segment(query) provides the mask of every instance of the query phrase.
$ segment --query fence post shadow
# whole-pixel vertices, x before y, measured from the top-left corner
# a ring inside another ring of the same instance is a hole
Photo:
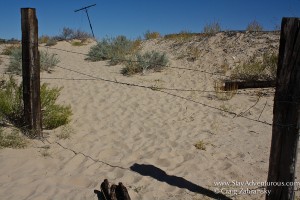
[[[166,172],[155,166],[146,164],[140,164],[134,163],[130,168],[131,170],[144,176],[149,176],[161,182],[164,182],[168,184],[179,188],[186,189],[192,192],[204,195],[205,196],[216,199],[225,200],[230,200],[232,199],[222,194],[216,193],[213,191],[200,186],[193,183],[181,177],[170,175],[169,176]]]

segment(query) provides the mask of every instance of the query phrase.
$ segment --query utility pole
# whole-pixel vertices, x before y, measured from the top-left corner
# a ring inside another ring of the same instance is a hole
[[[77,11],[85,10],[89,23],[93,37],[95,38],[92,26],[89,16],[88,12],[88,8],[95,6],[97,5],[95,4],[88,6],[75,10],[74,12],[79,12]]]

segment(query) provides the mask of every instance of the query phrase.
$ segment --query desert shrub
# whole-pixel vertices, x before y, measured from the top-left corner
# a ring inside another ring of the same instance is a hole
[[[50,37],[46,43],[46,46],[53,46],[57,44],[57,39],[56,39],[52,37],[51,38]]]
[[[4,82],[0,89],[0,120],[8,122],[13,124],[16,126],[20,127],[24,124],[23,119],[23,110],[24,108],[23,101],[22,84],[17,84],[15,80],[11,76],[10,79]],[[68,123],[72,114],[71,107],[69,106],[65,106],[57,104],[56,102],[62,88],[49,88],[47,84],[43,84],[40,91],[41,101],[41,107],[43,115],[42,116],[43,128],[50,129],[55,128]]]
[[[60,61],[55,54],[48,53],[47,51],[40,51],[40,67],[41,71],[45,71],[50,72]]]
[[[247,80],[251,81],[252,80],[275,80],[276,76],[278,55],[274,53],[265,53],[262,58],[261,60],[256,58],[256,56],[253,56],[245,62],[238,66],[234,69],[231,75],[231,78],[236,79]]]
[[[68,123],[72,114],[71,107],[69,106],[65,106],[57,104],[56,103],[57,99],[59,96],[62,89],[62,88],[55,87],[53,88],[49,88],[47,84],[43,84],[41,87],[41,108],[43,111],[42,119],[43,123],[43,127],[47,129],[51,129],[56,128],[62,125],[64,125]]]
[[[263,31],[264,28],[263,27],[260,23],[255,20],[251,22],[250,22],[247,27],[246,30],[249,31]]]
[[[126,56],[131,54],[133,50],[134,46],[134,42],[128,39],[124,36],[119,36],[115,38],[106,38],[98,42],[97,45],[93,46],[90,50],[86,59],[92,61],[110,60],[110,64],[113,65],[123,62],[125,60]]]
[[[1,54],[4,55],[11,55],[15,50],[20,48],[20,46],[18,45],[8,45],[7,47],[6,45]]]
[[[0,120],[2,121],[6,121],[15,124],[20,124],[22,119],[23,108],[22,95],[22,88],[17,84],[16,80],[11,77],[10,77],[8,81],[3,80],[1,81],[2,83],[0,89]]]
[[[166,67],[169,61],[165,53],[155,52],[157,51],[150,51],[152,52],[147,52],[143,54],[136,54],[133,59],[133,60],[128,61],[125,63],[125,67],[120,72],[124,75],[131,75],[137,73],[144,73],[149,70],[157,71],[161,71],[162,69]]]
[[[69,139],[74,132],[73,128],[69,125],[66,125],[62,126],[62,127],[59,133],[57,134],[56,135],[57,138],[62,139]]]
[[[48,53],[47,51],[40,51],[40,67],[41,71],[46,71],[50,72],[51,68],[52,69],[60,62],[58,58],[57,58],[55,54]],[[7,72],[16,73],[14,74],[20,75],[22,72],[22,52],[21,48],[18,48],[14,50],[10,56],[10,63],[8,67]]]
[[[80,39],[84,39],[93,38],[92,35],[79,29],[77,29],[77,30],[66,27],[64,27],[61,34],[57,37],[63,38],[61,39],[65,40]]]
[[[159,32],[150,32],[149,30],[145,32],[147,33],[144,34],[144,38],[147,40],[152,39],[156,39],[161,37]]]
[[[47,43],[50,38],[50,37],[46,35],[43,35],[39,37],[39,42],[40,44]]]
[[[22,136],[20,134],[17,130],[13,130],[9,133],[4,133],[3,129],[0,126],[0,149],[5,148],[25,148],[27,145],[26,139]]]
[[[220,22],[214,22],[212,23],[206,24],[203,29],[203,33],[209,34],[213,34],[217,33],[221,31],[221,27],[219,23]]]
[[[204,150],[205,152],[206,148],[206,144],[203,140],[199,140],[198,142],[193,145],[197,148],[196,149],[200,150]]]

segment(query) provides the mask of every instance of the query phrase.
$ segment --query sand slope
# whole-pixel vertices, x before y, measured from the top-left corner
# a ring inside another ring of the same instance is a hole
[[[214,181],[265,181],[267,177],[269,153],[271,140],[271,126],[233,115],[222,110],[237,113],[248,111],[244,115],[248,118],[272,123],[273,99],[272,90],[248,90],[236,95],[229,101],[222,101],[217,98],[213,89],[214,81],[222,77],[219,68],[225,60],[232,69],[241,61],[257,53],[278,49],[279,33],[250,34],[240,33],[230,34],[220,33],[213,37],[201,39],[196,37],[190,41],[180,42],[157,40],[143,42],[143,50],[158,50],[166,52],[171,60],[170,68],[158,73],[148,73],[142,76],[138,75],[127,77],[120,74],[121,66],[110,66],[105,62],[88,62],[84,60],[85,56],[48,48],[49,52],[57,54],[61,61],[58,67],[51,73],[41,73],[42,82],[46,82],[53,86],[64,86],[58,102],[71,105],[74,114],[70,125],[73,133],[70,139],[60,141],[55,135],[61,132],[61,128],[44,132],[48,139],[44,141],[33,140],[28,148],[22,150],[6,149],[0,150],[0,199],[99,199],[93,192],[105,178],[114,183],[123,182],[128,189],[132,199],[210,199],[214,190],[220,188],[214,186]],[[182,89],[203,90],[211,92],[168,90],[158,91],[114,83],[94,78],[151,86]],[[55,48],[84,53],[88,52],[90,45],[75,48],[67,42],[60,42]],[[191,47],[200,49],[199,57],[190,62],[190,55],[182,56]],[[226,195],[234,199],[263,199],[264,195]],[[206,150],[199,150],[194,147],[194,143],[201,140],[205,143]],[[177,68],[189,68],[201,71],[184,70]],[[218,76],[199,71],[215,72]],[[263,92],[264,96],[258,97],[257,91]],[[42,156],[46,150],[49,156]],[[77,70],[80,74],[70,70]],[[255,106],[247,111],[256,102]],[[299,175],[299,166],[296,171]]]

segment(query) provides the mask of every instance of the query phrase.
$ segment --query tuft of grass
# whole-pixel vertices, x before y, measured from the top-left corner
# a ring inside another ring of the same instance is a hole
[[[194,37],[194,36],[199,34],[188,32],[190,31],[181,31],[180,33],[172,34],[168,34],[163,37],[166,39],[180,41],[185,41],[189,39]]]
[[[155,71],[160,71],[166,67],[169,61],[165,53],[155,52],[157,51],[150,51],[152,52],[147,52],[143,54],[136,54],[133,60],[132,61],[128,61],[125,63],[125,67],[120,72],[124,75],[132,75],[138,73],[143,73],[143,74],[150,70]]]
[[[39,37],[39,43],[42,44],[47,43],[49,41],[50,37],[46,35],[41,35],[43,36]]]
[[[161,37],[160,33],[158,32],[150,32],[148,29],[148,32],[147,30],[145,34],[144,32],[144,38],[147,40],[153,39],[157,39]]]
[[[5,148],[25,148],[27,146],[27,142],[25,138],[22,136],[20,134],[17,130],[13,130],[9,133],[4,133],[3,129],[0,126],[0,149]]]
[[[238,66],[232,71],[231,78],[234,79],[246,80],[250,81],[257,80],[275,80],[277,71],[277,67],[278,55],[274,53],[265,53],[260,61],[256,56],[249,57],[251,58],[247,60],[247,61]]]
[[[11,55],[10,56],[10,63],[8,67],[7,72],[10,72],[19,75],[23,74],[22,73],[22,49],[20,48],[18,48],[13,50]],[[49,72],[60,62],[56,55],[54,54],[49,53],[46,51],[40,51],[40,67],[41,71],[45,71]]]
[[[15,50],[20,48],[20,45],[9,45],[5,46],[5,47],[2,52],[1,55],[8,55],[8,56],[12,55]]]
[[[68,125],[64,125],[62,128],[60,133],[56,134],[56,137],[60,139],[70,139],[72,133],[73,135],[74,131],[72,127]]]
[[[206,148],[206,143],[202,140],[199,141],[193,145],[197,148],[195,149],[204,150],[205,152]]]
[[[45,149],[40,152],[42,156],[46,158],[46,157],[50,157],[51,155],[47,149]]]
[[[203,29],[203,33],[208,34],[215,34],[221,31],[221,26],[219,22],[211,22],[213,23],[209,23],[205,25]]]
[[[250,22],[247,27],[246,30],[249,31],[257,32],[259,31],[263,31],[264,28],[263,27],[258,21],[254,20],[255,21]]]
[[[81,41],[72,41],[71,44],[73,46],[82,46],[85,44]]]

